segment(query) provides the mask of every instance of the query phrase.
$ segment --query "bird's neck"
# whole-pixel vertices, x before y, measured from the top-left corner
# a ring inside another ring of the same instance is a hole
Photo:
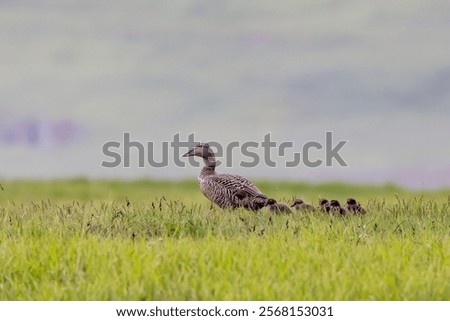
[[[201,171],[199,175],[198,179],[201,180],[207,177],[207,176],[214,175],[216,174],[215,169],[215,167],[211,166],[204,166]]]
[[[216,166],[216,161],[214,153],[210,150],[209,149],[208,155],[203,157],[203,161],[205,165],[205,167],[212,167],[214,169]]]
[[[208,157],[203,159],[204,161],[205,166],[202,169],[200,173],[199,178],[200,180],[210,175],[215,175],[216,173],[215,171],[216,163],[214,155]]]

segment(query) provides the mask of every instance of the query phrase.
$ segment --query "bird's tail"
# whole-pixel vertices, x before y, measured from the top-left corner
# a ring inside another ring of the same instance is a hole
[[[244,200],[244,207],[251,210],[256,212],[266,206],[267,206],[268,199],[265,195],[261,194],[250,198],[248,198]]]

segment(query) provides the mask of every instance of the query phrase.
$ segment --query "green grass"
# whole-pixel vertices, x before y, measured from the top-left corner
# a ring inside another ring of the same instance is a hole
[[[316,185],[280,182],[261,182],[257,184],[267,195],[288,201],[294,196],[300,196],[315,204],[320,196],[344,200],[349,196],[357,197],[370,212],[366,215],[341,218],[319,213],[310,214],[274,215],[265,211],[256,214],[242,210],[225,211],[211,205],[201,194],[195,181],[92,181],[79,179],[55,181],[1,181],[5,191],[0,190],[0,300],[450,300],[450,217],[449,190],[411,192],[394,186],[359,186],[334,183]]]

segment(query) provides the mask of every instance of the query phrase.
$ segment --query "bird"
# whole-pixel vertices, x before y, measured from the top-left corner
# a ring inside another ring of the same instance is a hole
[[[200,143],[182,156],[185,157],[201,157],[205,165],[200,172],[198,178],[199,187],[204,196],[221,208],[228,208],[235,209],[239,207],[254,211],[259,210],[267,205],[268,197],[261,192],[254,184],[242,176],[231,174],[220,174],[215,171],[216,165],[215,155],[208,143]]]
[[[321,198],[319,201],[319,209],[323,211],[323,212],[327,212],[327,214],[330,210],[330,203],[327,199]]]
[[[366,212],[366,210],[361,206],[359,202],[358,202],[353,198],[348,198],[345,205],[344,206],[345,210],[348,212],[359,214],[365,214]]]
[[[343,208],[341,206],[339,202],[340,201],[335,200],[331,200],[329,203],[329,213],[334,214],[339,214],[343,216],[347,215],[346,214],[346,210]]]
[[[313,211],[314,209],[314,207],[310,204],[305,203],[303,200],[304,199],[295,199],[294,203],[290,206],[293,207],[298,211],[300,210],[303,211]]]
[[[276,213],[288,213],[288,214],[292,213],[291,209],[285,204],[281,203],[279,203],[274,199],[270,198],[267,202],[267,205],[269,209],[269,211]]]

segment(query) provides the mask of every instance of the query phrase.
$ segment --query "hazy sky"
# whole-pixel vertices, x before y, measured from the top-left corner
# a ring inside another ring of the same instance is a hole
[[[390,181],[416,188],[450,186],[450,41],[450,3],[446,1],[316,1],[147,1],[0,1],[0,178],[39,178],[80,176],[129,178],[146,177],[195,177],[199,169],[194,167],[138,168],[135,156],[131,168],[104,169],[99,164],[108,158],[102,154],[102,145],[108,141],[122,141],[123,132],[129,132],[132,139],[142,142],[155,141],[157,160],[161,153],[161,141],[170,141],[177,132],[185,139],[191,132],[200,141],[232,142],[261,141],[269,131],[276,142],[292,141],[298,152],[307,141],[325,142],[325,132],[332,131],[336,140],[348,140],[340,153],[349,166],[283,168],[284,158],[277,158],[278,167],[239,168],[238,164],[244,157],[236,152],[234,167],[217,169],[224,172],[234,172],[251,177],[320,181],[337,179],[380,183]]]

